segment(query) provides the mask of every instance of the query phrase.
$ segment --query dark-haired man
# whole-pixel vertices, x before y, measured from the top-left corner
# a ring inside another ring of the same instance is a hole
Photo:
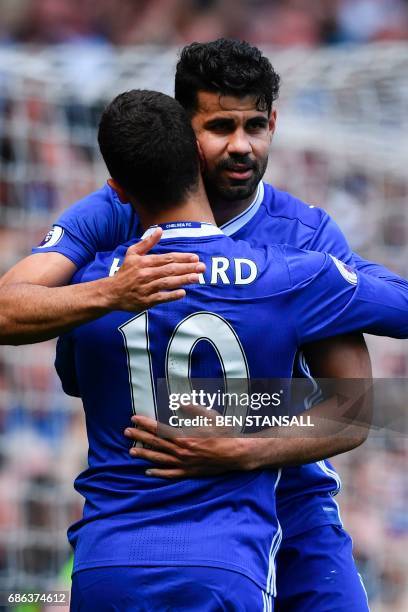
[[[303,343],[361,328],[373,333],[408,337],[408,286],[358,274],[327,253],[308,252],[282,244],[254,250],[247,242],[230,239],[216,225],[200,175],[196,136],[179,102],[155,91],[129,91],[115,98],[103,113],[99,128],[99,142],[115,191],[136,209],[145,236],[156,233],[159,224],[163,233],[153,256],[194,250],[206,267],[200,278],[194,274],[185,299],[158,305],[137,315],[126,304],[115,305],[115,278],[131,277],[127,254],[134,246],[134,238],[108,252],[101,253],[75,275],[73,283],[105,282],[105,293],[113,299],[106,315],[80,325],[61,341],[56,364],[65,388],[72,384],[72,371],[85,408],[89,445],[89,467],[76,479],[76,488],[85,498],[84,517],[70,528],[69,536],[75,550],[71,610],[149,612],[167,610],[198,612],[218,612],[222,610],[272,612],[276,592],[275,561],[281,535],[275,507],[275,491],[280,475],[275,463],[263,470],[264,462],[222,476],[168,481],[151,476],[152,460],[157,462],[156,437],[143,430],[138,439],[154,448],[134,448],[130,457],[128,440],[121,433],[133,410],[155,418],[157,409],[171,423],[169,404],[163,405],[156,391],[157,380],[166,377],[170,395],[189,393],[191,380],[210,378],[244,393],[251,379],[290,378],[297,350]],[[191,439],[160,440],[162,450],[191,448]],[[241,447],[241,455],[252,454],[238,437],[224,442],[228,448]],[[204,360],[199,358],[202,344],[213,349]],[[289,445],[286,460],[297,459],[297,450]],[[261,440],[249,438],[252,450]],[[330,584],[335,596],[336,582]]]
[[[204,158],[203,177],[217,224],[235,239],[244,239],[254,246],[280,242],[319,251],[328,251],[344,261],[364,268],[364,263],[352,253],[343,235],[329,216],[320,209],[309,206],[291,196],[261,182],[276,121],[273,103],[278,94],[279,78],[257,48],[235,41],[220,40],[203,44],[195,43],[183,49],[176,73],[176,97],[189,113]],[[340,609],[338,601],[349,610],[362,608],[365,598],[352,558],[350,541],[343,529],[333,496],[340,488],[340,480],[329,462],[310,463],[325,450],[327,457],[352,448],[356,441],[313,439],[302,446],[304,467],[284,470],[277,492],[279,517],[283,525],[283,538],[278,576],[282,610],[326,610],[327,588],[333,592],[333,581],[325,580],[327,567],[332,567],[336,579],[337,599],[331,599],[331,609]],[[74,271],[92,258],[96,252],[108,250],[125,241],[141,234],[139,220],[130,204],[121,204],[114,190],[106,186],[69,209],[60,217],[46,242],[34,250],[34,254],[16,266],[4,279],[5,288],[0,298],[4,328],[9,330],[9,338],[22,342],[53,335],[77,322],[80,316],[89,318],[89,303],[77,287],[63,287],[65,302],[57,297],[50,303],[50,294],[31,284],[54,286],[67,283]],[[362,340],[353,337],[332,342],[307,353],[314,375],[367,378],[370,374],[369,360]],[[186,460],[182,473],[173,471],[173,475],[205,474],[205,464],[199,467],[200,457],[198,448],[197,454]],[[369,272],[393,279],[393,275],[379,266],[371,266]],[[146,305],[135,287],[132,292],[136,310]],[[220,445],[213,462],[225,466],[226,458]],[[92,302],[105,303],[103,292],[98,291]],[[307,575],[307,579],[292,581],[292,575]],[[158,287],[167,288],[167,281],[157,280]],[[259,454],[272,452],[258,446]],[[31,285],[10,286],[14,281]],[[138,278],[142,284],[145,275],[141,273]],[[77,313],[77,320],[72,320],[72,313]],[[171,468],[165,474],[171,478]],[[303,358],[299,361],[306,370]],[[17,301],[22,308],[14,308]]]

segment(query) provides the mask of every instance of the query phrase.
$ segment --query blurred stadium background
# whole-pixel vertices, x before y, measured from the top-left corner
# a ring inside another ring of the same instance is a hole
[[[118,92],[138,86],[173,93],[172,81],[178,48],[188,42],[227,36],[243,38],[264,48],[283,80],[277,132],[266,180],[330,211],[357,252],[369,259],[375,259],[408,277],[408,1],[398,0],[129,0],[0,0],[0,203],[1,273],[37,245],[62,209],[101,184],[107,178],[96,147],[95,128],[101,108]],[[72,481],[87,459],[81,406],[63,395],[53,369],[54,343],[23,347],[0,347],[0,589],[56,588],[67,583],[61,573],[70,555],[64,531],[81,513],[82,501],[73,490]],[[344,523],[353,536],[356,556],[375,612],[407,611],[408,479],[408,438],[383,434],[371,438],[363,447],[335,460],[345,485],[339,499]],[[376,377],[401,378],[408,377],[408,343],[368,337]]]

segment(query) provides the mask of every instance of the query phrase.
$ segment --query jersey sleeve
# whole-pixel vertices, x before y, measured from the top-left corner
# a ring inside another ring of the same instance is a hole
[[[363,259],[359,254],[353,253],[353,260],[355,269],[365,274],[379,278],[385,281],[389,281],[396,282],[403,285],[408,286],[408,281],[402,277],[387,268],[381,264],[367,260]]]
[[[322,220],[309,242],[305,247],[309,250],[314,251],[330,253],[340,260],[348,264],[353,264],[353,253],[344,235],[336,223],[328,214],[324,212]]]
[[[291,313],[297,332],[299,345],[333,336],[358,331],[400,338],[408,338],[408,284],[384,280],[358,272],[329,254],[301,252],[289,258],[288,265],[292,281],[295,286]]]
[[[32,253],[57,252],[67,257],[79,268],[93,260],[97,252],[109,251],[114,249],[117,245],[126,242],[136,233],[137,219],[130,204],[120,204],[110,187],[106,186],[104,188],[86,197],[70,207],[62,213],[46,236],[41,244],[32,249]]]
[[[344,235],[336,223],[328,214],[324,212],[322,221],[305,248],[315,251],[329,253],[345,263],[351,265],[357,270],[384,280],[402,283],[407,283],[407,281],[384,266],[376,262],[366,260],[356,253],[352,251]]]

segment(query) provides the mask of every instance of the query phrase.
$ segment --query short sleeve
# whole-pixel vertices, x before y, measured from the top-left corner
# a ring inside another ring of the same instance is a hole
[[[57,252],[67,257],[79,268],[93,260],[97,252],[109,251],[114,249],[117,245],[126,242],[138,234],[138,220],[130,204],[121,204],[110,187],[106,186],[81,200],[64,211],[40,244],[32,249],[32,253]]]

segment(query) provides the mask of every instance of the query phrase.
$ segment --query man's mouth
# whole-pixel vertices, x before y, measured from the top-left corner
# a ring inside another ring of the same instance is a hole
[[[229,178],[237,180],[247,180],[252,176],[254,171],[252,167],[247,166],[239,164],[239,165],[232,166],[225,169],[225,171]]]

